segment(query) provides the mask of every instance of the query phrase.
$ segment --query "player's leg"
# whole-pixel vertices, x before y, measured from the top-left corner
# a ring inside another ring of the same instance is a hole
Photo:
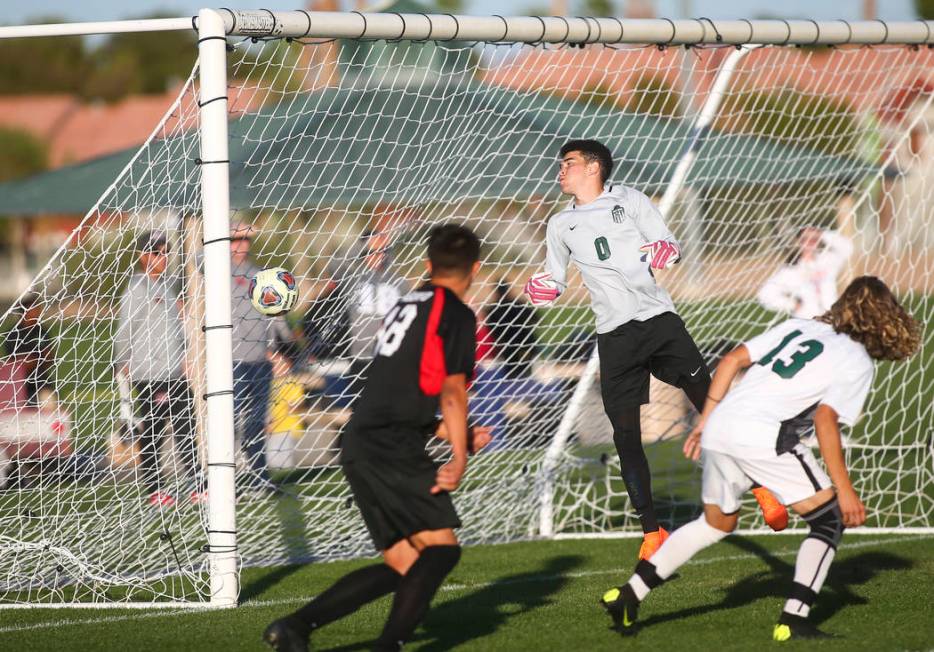
[[[600,601],[611,616],[617,629],[624,631],[635,624],[639,605],[652,590],[662,584],[682,565],[700,551],[720,541],[735,529],[740,507],[740,498],[749,488],[752,482],[729,455],[706,451],[704,455],[704,470],[702,484],[702,498],[704,505],[704,514],[674,531],[650,560],[643,559],[639,561],[632,576],[626,584],[607,591]]]
[[[164,390],[159,382],[139,382],[134,384],[138,398],[137,404],[141,413],[141,428],[139,444],[140,456],[140,464],[149,502],[152,506],[170,506],[174,501],[173,497],[161,491],[161,477],[158,452],[165,423],[165,414],[161,407],[165,402],[165,398],[159,396]]]
[[[622,477],[633,508],[638,514],[645,538],[639,555],[644,558],[651,555],[667,534],[660,528],[652,498],[650,469],[642,444],[640,405],[649,402],[649,371],[643,363],[640,344],[646,333],[644,325],[637,322],[630,322],[609,333],[598,335],[598,347],[600,358],[601,393],[605,411],[613,429],[614,442],[619,458]]]
[[[185,469],[189,476],[192,483],[192,489],[190,496],[191,502],[201,502],[205,497],[205,481],[197,460],[196,428],[192,395],[188,382],[181,378],[170,381],[169,391],[170,401],[169,405],[170,419],[175,439],[175,445]]]
[[[396,590],[403,575],[418,559],[418,551],[394,527],[380,506],[380,486],[374,487],[372,465],[345,463],[342,469],[376,547],[382,551],[384,563],[370,565],[347,574],[325,591],[298,610],[270,624],[263,634],[264,640],[276,650],[306,651],[308,638],[314,630],[354,612],[364,605]]]
[[[643,531],[648,540],[653,533],[656,538],[663,538],[657,517],[651,492],[651,472],[641,439],[641,411],[639,405],[626,407],[608,407],[607,414],[613,427],[613,436],[620,463],[621,475],[634,510],[638,514]],[[644,556],[640,550],[640,556],[647,558],[655,550],[651,550]]]
[[[243,431],[244,442],[251,466],[259,480],[258,484],[264,488],[268,488],[270,484],[265,454],[265,435],[266,417],[272,378],[272,367],[270,362],[258,362],[248,364],[249,369],[247,373],[248,377],[249,393],[246,398]]]
[[[453,529],[445,529],[417,532],[407,539],[418,552],[417,558],[406,571],[396,591],[389,617],[373,650],[398,651],[411,636],[428,611],[431,602],[446,576],[453,570],[460,558],[461,550]]]
[[[385,563],[371,565],[355,570],[341,578],[334,584],[301,608],[289,615],[270,624],[264,632],[264,640],[275,649],[293,652],[305,652],[310,634],[317,629],[353,613],[365,605],[396,590],[403,575],[396,567],[403,568],[417,559],[417,552],[407,541],[403,540],[383,552]]]
[[[763,479],[763,483],[784,499],[808,524],[810,531],[800,546],[796,561],[794,580],[778,622],[773,631],[773,638],[780,641],[796,638],[816,638],[829,636],[808,621],[807,617],[826,578],[844,529],[842,513],[829,479],[816,462],[810,449],[799,444],[791,452],[780,455],[777,467],[782,475],[775,478]]]
[[[655,318],[658,346],[651,356],[651,372],[659,379],[682,389],[689,400],[699,413],[703,411],[711,380],[707,363],[680,317],[672,313],[666,313]],[[787,527],[788,515],[786,508],[764,487],[754,483],[752,490],[763,514],[764,521],[775,531],[780,531]]]

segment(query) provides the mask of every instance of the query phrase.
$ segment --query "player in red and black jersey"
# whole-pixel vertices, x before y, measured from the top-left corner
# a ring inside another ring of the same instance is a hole
[[[349,573],[303,608],[269,625],[263,639],[277,650],[306,650],[309,633],[388,593],[395,593],[390,615],[374,650],[399,650],[421,621],[441,583],[459,561],[460,548],[453,529],[461,525],[448,492],[457,489],[467,464],[468,447],[476,450],[489,441],[489,432],[483,429],[470,436],[467,421],[467,386],[474,372],[476,317],[462,300],[478,270],[480,242],[475,234],[465,227],[448,224],[432,229],[428,244],[428,283],[404,296],[386,316],[374,346],[374,357],[365,387],[342,437],[342,467],[376,548],[382,552],[384,562]],[[452,458],[439,468],[424,449],[427,440],[432,434],[450,441]],[[443,423],[436,430],[439,406]]]

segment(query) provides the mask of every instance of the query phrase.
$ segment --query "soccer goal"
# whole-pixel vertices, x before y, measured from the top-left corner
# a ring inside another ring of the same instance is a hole
[[[784,317],[761,303],[763,284],[801,256],[805,233],[816,239],[815,252],[846,249],[838,268],[811,270],[842,283],[863,272],[882,276],[925,324],[934,320],[930,270],[934,269],[934,65],[932,23],[666,20],[204,10],[195,18],[0,29],[0,37],[192,29],[199,34],[191,75],[142,148],[45,174],[28,188],[54,194],[57,181],[112,169],[114,181],[4,319],[9,332],[0,381],[0,606],[232,606],[238,601],[241,567],[372,555],[371,545],[337,465],[338,439],[365,371],[369,332],[397,295],[423,279],[424,238],[432,225],[448,220],[466,223],[483,237],[483,268],[469,299],[481,322],[478,371],[470,395],[473,420],[494,427],[494,443],[473,459],[457,499],[466,544],[539,537],[626,535],[640,530],[627,498],[598,390],[593,319],[578,276],[555,306],[534,310],[520,297],[523,282],[542,267],[546,218],[566,204],[555,183],[557,149],[572,137],[601,139],[616,155],[612,182],[633,186],[656,199],[684,250],[682,263],[658,275],[711,364],[732,347]],[[872,529],[934,529],[934,368],[928,327],[921,353],[906,365],[881,364],[865,415],[846,435],[846,453]],[[695,415],[679,392],[655,383],[642,423],[659,512],[671,526],[699,512],[699,468],[679,453]],[[250,268],[230,258],[231,233],[259,267],[282,266],[295,272],[302,292],[285,336],[272,320],[237,311]],[[756,511],[744,510],[741,527],[763,531]],[[156,299],[131,303],[126,293],[146,290]],[[245,386],[262,409],[240,405]],[[152,324],[176,324],[177,330],[154,336]],[[253,435],[257,413],[265,426],[258,443]],[[165,267],[146,267],[164,249]],[[789,289],[785,311],[802,301]]]

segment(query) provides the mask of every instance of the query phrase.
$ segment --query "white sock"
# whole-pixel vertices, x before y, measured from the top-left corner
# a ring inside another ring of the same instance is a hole
[[[667,579],[682,565],[700,551],[726,537],[728,533],[710,526],[702,514],[698,519],[686,524],[672,533],[650,560],[658,576],[662,579]],[[638,575],[633,575],[628,583],[640,601],[649,593],[650,589]]]
[[[812,591],[816,594],[820,591],[835,555],[835,550],[824,541],[809,537],[804,540],[799,549],[795,569],[794,583]],[[811,606],[811,601],[806,602],[800,599],[790,598],[785,602],[784,611],[797,616],[808,617]],[[794,591],[801,587],[795,587]]]

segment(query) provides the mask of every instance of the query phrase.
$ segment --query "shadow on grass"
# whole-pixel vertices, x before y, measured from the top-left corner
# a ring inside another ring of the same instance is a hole
[[[441,603],[442,593],[437,596],[428,614],[411,642],[420,644],[419,650],[423,652],[437,652],[453,649],[462,644],[494,634],[508,619],[550,604],[553,600],[552,596],[560,591],[569,581],[566,574],[583,563],[583,557],[570,555],[552,558],[539,569],[535,571],[504,576],[462,597]],[[353,652],[372,649],[373,640],[328,649],[328,652]]]
[[[725,542],[762,559],[770,568],[741,579],[723,591],[724,595],[719,601],[714,601],[716,596],[712,595],[711,604],[654,615],[642,621],[640,628],[702,615],[718,611],[744,607],[760,599],[775,598],[775,616],[777,620],[794,576],[794,560],[787,561],[774,555],[755,541],[741,537],[729,537]],[[810,619],[816,624],[826,621],[846,606],[867,604],[868,600],[852,591],[853,587],[867,583],[884,571],[911,569],[914,564],[911,560],[886,552],[874,551],[851,556],[835,562],[831,565],[828,577],[819,595]]]
[[[244,601],[261,595],[290,575],[302,569],[312,556],[312,551],[309,545],[301,503],[297,497],[288,493],[271,499],[274,513],[279,523],[279,531],[287,556],[290,561],[289,565],[277,568],[241,588],[240,600]]]

